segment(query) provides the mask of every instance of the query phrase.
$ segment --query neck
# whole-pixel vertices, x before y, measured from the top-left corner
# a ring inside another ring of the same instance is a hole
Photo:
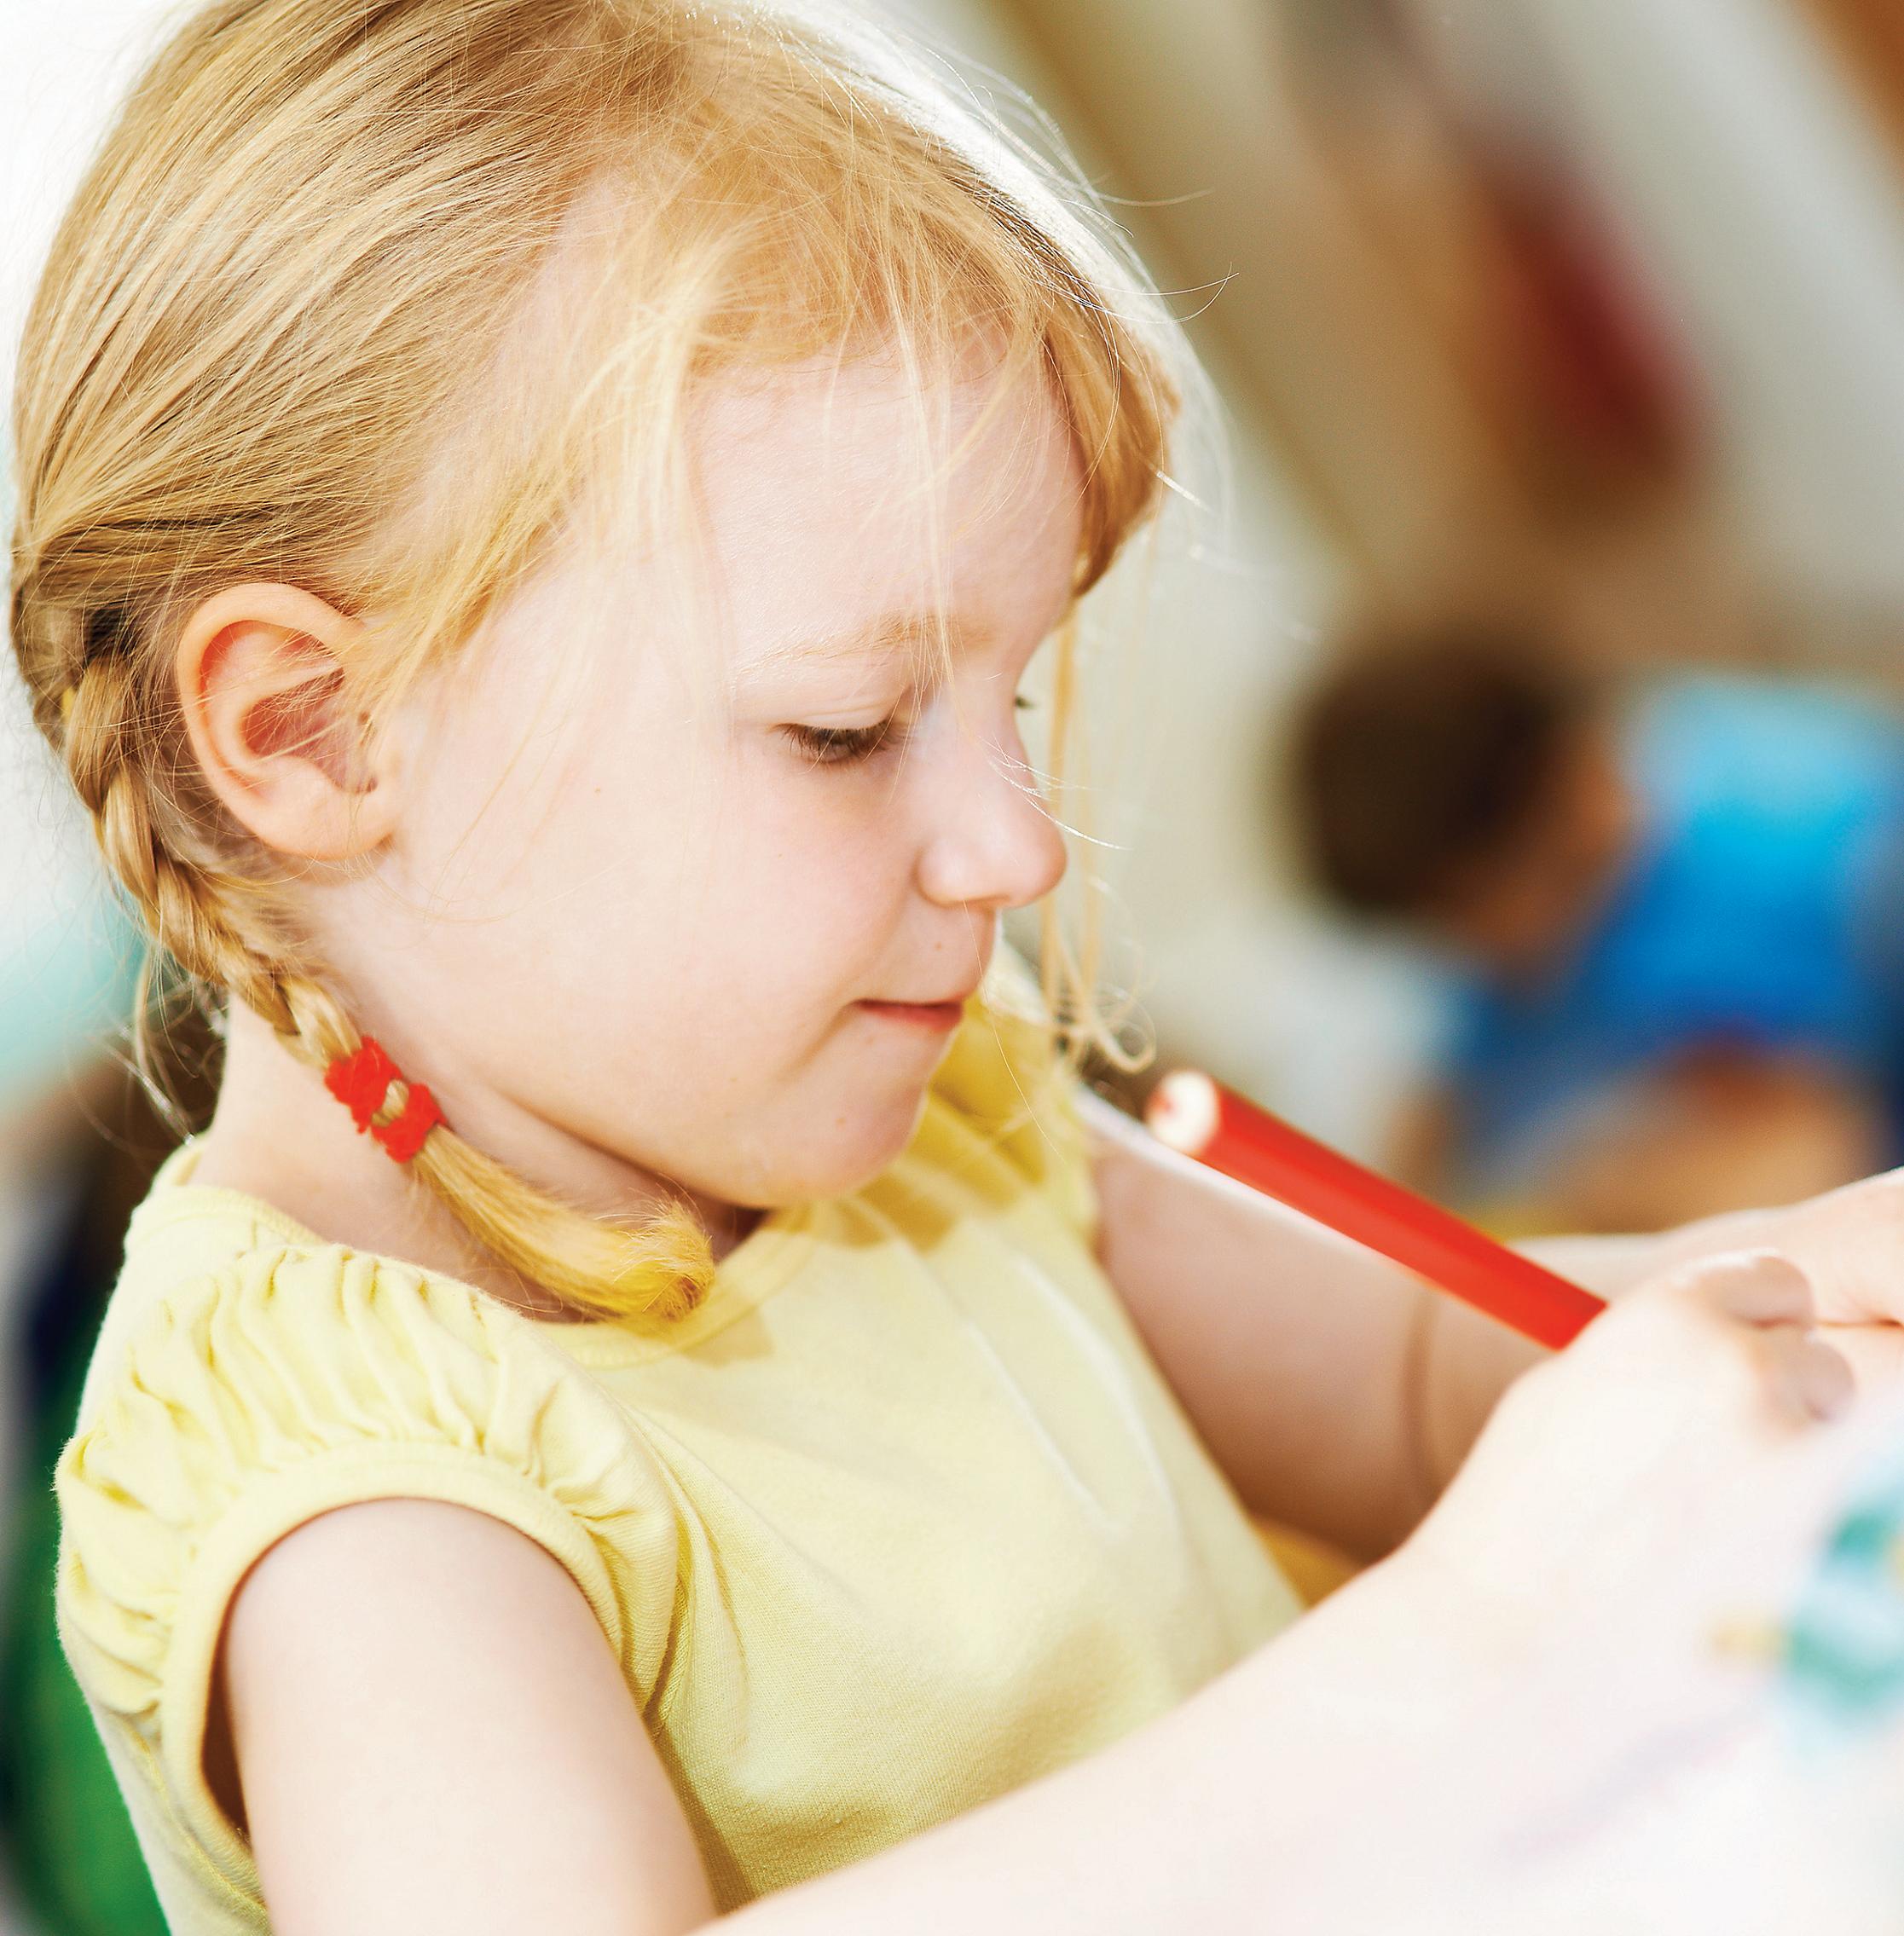
[[[201,1141],[193,1182],[257,1195],[326,1239],[459,1277],[518,1309],[545,1318],[572,1314],[484,1250],[443,1204],[368,1136],[357,1133],[349,1111],[327,1092],[320,1072],[292,1055],[260,1018],[234,1004],[228,1023],[223,1072],[214,1118]],[[692,1195],[489,1093],[419,1066],[458,1133],[533,1182],[598,1214],[639,1218],[685,1196],[708,1230],[716,1258],[732,1248],[758,1219],[758,1213]],[[388,1043],[400,1066],[411,1072],[400,1041]]]

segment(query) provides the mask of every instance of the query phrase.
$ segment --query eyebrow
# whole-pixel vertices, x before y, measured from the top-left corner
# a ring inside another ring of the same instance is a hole
[[[744,684],[796,665],[849,662],[903,650],[917,658],[936,647],[941,639],[954,651],[983,631],[953,617],[942,620],[930,614],[897,612],[883,615],[848,632],[796,639],[766,650],[747,662],[738,675]]]

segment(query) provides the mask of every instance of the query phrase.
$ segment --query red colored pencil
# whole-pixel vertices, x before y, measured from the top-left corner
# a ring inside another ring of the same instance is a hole
[[[1598,1297],[1494,1241],[1454,1216],[1317,1142],[1197,1071],[1172,1072],[1154,1091],[1144,1114],[1149,1127],[1165,1144],[1270,1196],[1410,1269],[1436,1287],[1474,1306],[1543,1345],[1557,1349],[1571,1342],[1606,1305]]]

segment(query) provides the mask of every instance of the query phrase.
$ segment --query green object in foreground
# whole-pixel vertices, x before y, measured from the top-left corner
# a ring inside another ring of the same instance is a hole
[[[1837,1731],[1859,1730],[1893,1721],[1904,1711],[1904,1454],[1896,1455],[1860,1490],[1834,1530],[1794,1610],[1784,1645],[1786,1685],[1809,1715]]]
[[[49,1478],[78,1402],[86,1355],[83,1350],[42,1398],[19,1494],[12,1503],[12,1565],[0,1640],[0,1824],[16,1895],[44,1936],[166,1936],[166,1926],[124,1805],[90,1715],[59,1644],[53,1607],[59,1521]]]

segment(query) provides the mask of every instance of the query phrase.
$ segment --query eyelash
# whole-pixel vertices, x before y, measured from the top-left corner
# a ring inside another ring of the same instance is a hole
[[[789,725],[781,729],[811,764],[829,766],[863,763],[903,740],[904,730],[896,714],[872,726],[848,729]],[[1015,700],[1015,708],[1021,713],[1035,710],[1035,702],[1021,694]]]
[[[872,727],[846,729],[789,725],[781,729],[810,763],[818,766],[838,766],[863,762],[887,747],[900,723],[891,717]]]

